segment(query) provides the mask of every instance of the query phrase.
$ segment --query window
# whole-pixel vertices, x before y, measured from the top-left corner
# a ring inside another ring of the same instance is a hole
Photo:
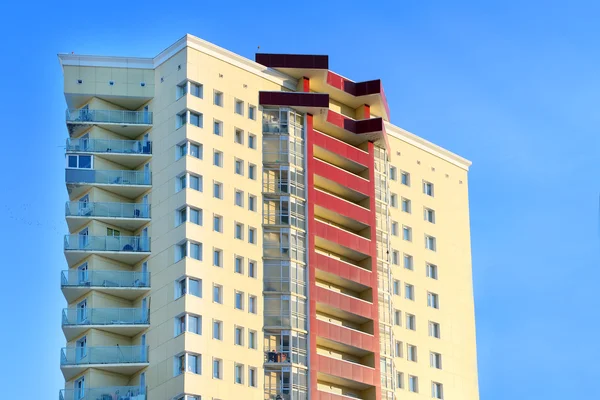
[[[413,270],[413,256],[405,253],[403,255],[403,264],[404,268],[409,270]]]
[[[399,252],[396,250],[392,250],[392,260],[391,260],[393,265],[399,265],[399,257],[400,259]]]
[[[189,242],[190,250],[190,257],[197,260],[202,260],[202,245],[201,243]]]
[[[433,382],[432,383],[432,398],[437,399],[443,399],[443,386],[441,383]]]
[[[248,178],[253,179],[251,180],[256,180],[256,165],[248,163]]]
[[[410,284],[405,284],[405,298],[409,300],[413,300],[414,302],[414,286]]]
[[[213,215],[213,231],[221,233],[223,232],[223,227],[222,216],[217,215]]]
[[[234,296],[234,305],[235,309],[242,310],[244,309],[244,294],[243,292],[235,291]]]
[[[402,171],[401,174],[401,184],[408,186],[410,186],[410,175],[408,172]]]
[[[401,311],[399,310],[394,310],[394,325],[399,326],[401,326]]]
[[[389,172],[389,176],[390,180],[395,181],[397,180],[397,171],[396,167],[392,166],[390,166]]]
[[[243,274],[243,272],[244,266],[243,268],[244,262],[244,258],[239,256],[236,256],[234,260],[234,272],[239,274]]]
[[[203,210],[190,207],[189,208],[189,221],[194,224],[201,225],[202,225],[203,215],[202,211]]]
[[[201,334],[201,317],[199,316],[187,314],[183,314],[175,318],[175,337],[185,332],[195,333],[196,334]]]
[[[433,264],[427,263],[426,266],[426,276],[433,279],[438,279],[438,268],[437,266]]]
[[[176,115],[176,128],[178,129],[185,125],[187,122],[187,110]]]
[[[213,284],[213,302],[220,304],[222,304],[223,300],[223,296],[222,295],[223,289],[221,285]]]
[[[427,208],[425,208],[424,211],[424,219],[429,222],[431,223],[435,223],[435,211],[431,209]]]
[[[442,355],[438,353],[432,352],[430,352],[430,366],[437,369],[442,369]]]
[[[248,297],[248,311],[251,313],[256,314],[257,312],[257,300],[256,296],[250,295]]]
[[[406,328],[414,331],[415,329],[416,331],[416,318],[414,315],[406,313]]]
[[[257,332],[252,330],[249,330],[248,335],[248,347],[251,349],[256,349],[256,342]]]
[[[403,389],[404,387],[404,374],[401,372],[397,372],[396,375],[396,387],[400,389]]]
[[[198,83],[190,82],[190,94],[194,96],[199,98],[203,98],[203,85]]]
[[[222,340],[222,322],[217,320],[213,320],[213,339],[220,340]]]
[[[213,152],[213,165],[218,167],[222,167],[223,165],[223,154],[221,151],[215,150]]]
[[[182,259],[187,256],[187,242],[186,242],[176,245],[176,252],[175,256],[176,262]]]
[[[428,306],[437,309],[439,309],[439,298],[437,294],[430,292],[428,292],[427,295],[427,302]]]
[[[409,389],[410,392],[418,393],[418,377],[410,375],[409,375],[408,379]]]
[[[410,361],[417,362],[417,347],[413,345],[409,344],[407,344],[407,360]]]
[[[256,196],[252,195],[248,195],[248,209],[251,211],[256,211]]]
[[[402,211],[407,213],[411,213],[411,202],[409,199],[403,198],[401,199],[402,207]]]
[[[216,379],[222,379],[222,361],[221,359],[213,358],[213,378]]]
[[[436,251],[436,238],[428,235],[425,235],[425,247],[430,250],[435,251]]]
[[[424,193],[429,196],[434,196],[434,187],[433,183],[427,182],[428,181],[423,181],[423,193]]]
[[[203,154],[203,145],[189,142],[186,142],[181,144],[177,145],[176,150],[176,158],[177,160],[188,155],[202,160]]]
[[[243,207],[244,205],[244,192],[239,190],[235,190],[234,198],[234,202],[236,206]]]
[[[187,142],[177,146],[176,158],[177,160],[187,155],[188,150],[187,149]]]
[[[244,225],[240,223],[235,223],[234,235],[235,239],[243,240]]]
[[[176,299],[187,294],[191,295],[202,298],[202,282],[201,280],[185,277],[175,282],[175,297]]]
[[[186,82],[185,82],[178,85],[177,84],[176,91],[176,100],[186,95],[188,83]]]
[[[214,105],[216,105],[222,107],[223,105],[223,93],[215,90],[214,93],[214,100],[213,98]]]
[[[429,336],[432,337],[436,338],[440,338],[440,324],[435,322],[429,321]]]
[[[249,132],[248,137],[248,147],[252,149],[256,149],[256,137],[254,134],[250,134]]]
[[[393,294],[396,295],[400,295],[400,281],[398,280],[394,280],[393,283]]]
[[[249,227],[248,230],[248,242],[252,244],[256,244],[256,230],[255,228]]]
[[[109,228],[107,228],[107,236],[112,237],[120,237],[120,231],[115,229]]]
[[[403,357],[403,342],[399,341],[395,341],[395,356],[398,357]]]
[[[236,99],[235,98],[234,112],[239,115],[244,115],[244,102],[240,100]]]
[[[248,276],[252,278],[256,278],[257,277],[256,262],[251,260],[249,260],[248,263]]]
[[[239,144],[243,144],[244,142],[244,131],[240,129],[236,128],[234,134],[234,142]]]
[[[235,159],[234,162],[234,170],[235,174],[244,176],[244,161],[239,159]]]
[[[180,225],[186,222],[187,216],[187,208],[183,208],[176,211],[176,226]]]
[[[68,155],[67,158],[67,164],[68,168],[79,169],[92,169],[92,156],[86,155]]]
[[[202,191],[202,176],[195,175],[193,174],[189,174],[189,178],[190,188],[194,190],[201,191]]]
[[[203,127],[203,115],[199,113],[191,112],[190,113],[190,124],[201,128]]]
[[[174,375],[176,376],[186,372],[198,374],[201,374],[201,356],[195,354],[185,353],[175,357],[174,362]]]
[[[222,187],[222,183],[218,182],[214,182],[213,185],[213,197],[216,198],[221,199],[223,198]]]
[[[187,176],[186,174],[181,174],[183,175],[179,175],[176,179],[176,192],[178,192],[186,188]]]
[[[398,222],[394,221],[392,221],[391,226],[391,232],[393,236],[398,236],[399,234],[399,226]]]
[[[189,155],[196,158],[201,159],[202,159],[203,153],[203,145],[201,144],[190,143],[189,146]]]
[[[250,367],[249,366],[248,373],[248,385],[252,387],[257,387],[257,372],[256,368]]]
[[[222,136],[223,134],[223,124],[221,121],[215,120],[214,119],[213,128],[213,133],[218,136]]]
[[[248,118],[252,120],[256,120],[256,107],[252,105],[248,105]]]
[[[391,195],[390,193],[390,206],[394,208],[397,208],[398,206],[397,198],[397,194],[392,193]]]
[[[242,346],[244,345],[244,329],[243,327],[235,326],[234,331],[234,341],[235,345]]]
[[[408,241],[412,241],[412,228],[411,228],[407,226],[403,226],[402,230],[403,232],[403,240]]]
[[[219,267],[223,267],[223,254],[222,250],[218,249],[213,249],[213,266]]]
[[[244,366],[236,363],[234,367],[234,383],[237,384],[243,384],[244,376]]]

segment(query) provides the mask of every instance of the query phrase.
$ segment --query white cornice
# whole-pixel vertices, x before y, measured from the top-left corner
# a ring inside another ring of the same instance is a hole
[[[187,47],[191,48],[219,59],[263,78],[292,90],[296,89],[297,81],[296,79],[280,72],[264,66],[239,55],[194,36],[187,34],[153,58],[118,57],[108,56],[97,56],[66,54],[59,54],[58,57],[62,67],[66,65],[75,66],[92,66],[122,68],[155,69],[176,54]]]
[[[387,134],[425,151],[448,162],[457,166],[467,171],[472,164],[472,162],[443,148],[432,143],[418,136],[407,131],[388,122],[385,122],[385,126]]]

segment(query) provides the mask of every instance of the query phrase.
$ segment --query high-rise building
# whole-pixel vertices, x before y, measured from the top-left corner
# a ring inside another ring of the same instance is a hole
[[[63,245],[67,263],[60,282],[67,304],[61,318],[66,341],[59,363],[66,382],[60,400],[216,400],[255,399],[269,400],[418,399],[477,400],[478,394],[467,180],[470,162],[390,123],[390,115],[381,81],[354,82],[329,70],[327,55],[257,54],[254,62],[188,34],[152,59],[61,54],[67,110],[66,181],[69,199],[65,209],[69,232]]]

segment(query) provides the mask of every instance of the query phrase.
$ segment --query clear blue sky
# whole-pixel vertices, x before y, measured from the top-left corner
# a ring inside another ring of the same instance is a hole
[[[1,384],[3,398],[55,399],[60,386],[59,349],[65,343],[60,328],[60,309],[65,305],[59,287],[59,271],[66,267],[62,252],[62,235],[67,232],[64,217],[64,142],[66,135],[61,71],[56,53],[153,56],[188,32],[252,59],[258,44],[262,51],[329,54],[331,69],[355,80],[383,79],[394,123],[472,160],[470,195],[481,400],[530,399],[559,400],[596,398],[599,372],[598,227],[598,199],[600,132],[600,4],[596,1],[409,1],[353,2],[347,1],[249,2],[220,0],[187,3],[110,1],[94,2],[7,2],[0,16],[2,44],[0,109],[3,144],[0,149],[3,192],[0,196],[1,251],[0,308]]]

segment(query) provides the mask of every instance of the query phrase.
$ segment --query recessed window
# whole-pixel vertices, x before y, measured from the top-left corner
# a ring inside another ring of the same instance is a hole
[[[439,298],[438,294],[430,292],[428,292],[427,295],[427,302],[428,306],[432,308],[439,309]]]
[[[185,332],[188,332],[196,334],[202,334],[201,324],[202,318],[201,316],[188,314],[183,314],[175,318],[175,337]]]
[[[390,196],[390,206],[394,208],[397,208],[398,206],[398,198],[397,194],[393,193],[391,193]]]
[[[404,198],[403,197],[401,201],[402,205],[402,211],[407,213],[411,213],[411,201],[408,199]]]
[[[198,243],[189,241],[190,251],[190,257],[197,260],[202,260],[202,243]]]
[[[176,252],[175,256],[176,262],[186,257],[187,255],[187,242],[186,242],[176,245]]]
[[[234,162],[234,173],[238,175],[244,175],[244,161],[239,159],[235,159]]]
[[[248,230],[248,242],[252,244],[256,244],[256,230],[255,228],[249,227]]]
[[[223,187],[222,183],[218,182],[214,182],[213,185],[213,196],[214,198],[223,199]]]
[[[243,384],[244,382],[244,366],[241,364],[235,363],[234,368],[234,383],[237,384]]]
[[[436,322],[429,321],[429,336],[432,337],[436,338],[440,338],[441,334],[440,333],[440,324]]]
[[[399,326],[401,326],[402,322],[402,315],[400,310],[394,310],[394,325]]]
[[[432,251],[436,251],[437,246],[436,245],[436,238],[432,236],[426,235],[425,236],[425,247],[430,250]]]
[[[190,82],[190,93],[191,95],[199,98],[203,98],[203,85],[198,83]]]
[[[256,120],[256,107],[252,105],[248,105],[248,118],[252,120]]]
[[[223,251],[219,249],[213,249],[213,266],[218,267],[223,267]]]
[[[186,95],[187,91],[188,83],[187,81],[177,85],[176,90],[176,99],[178,99]]]
[[[248,312],[254,314],[258,313],[257,312],[257,297],[252,295],[249,295],[248,298]]]
[[[222,340],[222,322],[217,320],[213,320],[213,339],[218,340]]]
[[[391,232],[393,236],[399,236],[399,226],[398,222],[394,221],[392,221],[391,226]]]
[[[219,215],[213,215],[213,231],[221,233],[223,232],[223,217]]]
[[[203,146],[204,145],[190,142],[186,142],[177,146],[176,151],[176,159],[179,159],[188,155],[195,158],[202,159],[203,155]]]
[[[252,149],[256,149],[256,135],[248,133],[248,147]]]
[[[223,124],[221,121],[215,120],[214,119],[213,126],[213,133],[218,136],[222,136],[223,134]]]
[[[176,211],[176,224],[177,226],[182,224],[186,222],[187,218],[187,208],[185,207]]]
[[[213,98],[214,105],[216,105],[222,107],[223,105],[223,93],[215,90],[214,93],[214,100]]]
[[[417,362],[417,347],[413,345],[409,344],[407,344],[407,359],[408,361]]]
[[[235,309],[242,310],[244,309],[244,294],[243,292],[235,291],[234,296],[234,305]]]
[[[223,288],[221,285],[213,284],[213,302],[220,304],[222,304],[223,300]]]
[[[235,113],[239,115],[244,115],[244,102],[241,100],[235,99],[234,110]]]
[[[408,381],[409,391],[411,392],[418,393],[418,377],[410,375],[409,374]]]
[[[236,128],[235,127],[234,136],[234,142],[239,144],[243,144],[244,142],[244,131],[240,129]]]
[[[408,172],[402,171],[401,174],[401,184],[408,186],[410,186],[410,175]]]
[[[67,167],[74,169],[92,169],[92,162],[93,158],[89,155],[68,155],[67,158]]]
[[[405,298],[409,300],[413,300],[414,302],[414,286],[410,284],[405,284]]]
[[[189,174],[189,180],[190,188],[194,190],[201,191],[203,190],[203,181],[202,176],[197,175],[193,174]]]
[[[416,330],[416,319],[415,315],[409,314],[407,312],[406,317],[406,328],[410,330]]]
[[[437,399],[443,399],[443,385],[440,383],[436,382],[432,382],[432,398]]]
[[[252,349],[256,349],[257,347],[257,339],[256,341],[257,336],[257,332],[252,330],[249,330],[248,333],[248,348]]]
[[[400,253],[396,250],[392,250],[391,255],[391,261],[393,265],[399,265]]]
[[[236,256],[234,259],[234,272],[239,274],[243,274],[244,272],[244,258],[239,256]]]
[[[252,278],[256,278],[257,276],[257,265],[256,261],[250,260],[248,262],[248,276]]]
[[[190,278],[189,277],[185,277],[180,279],[175,282],[175,297],[176,299],[183,296],[189,294],[198,297],[202,297],[202,280]]]
[[[180,175],[176,178],[176,192],[178,192],[186,188],[187,176],[185,173]]]
[[[256,165],[248,163],[248,178],[253,179],[251,180],[256,180]]]
[[[400,281],[398,280],[394,280],[393,283],[393,294],[399,296],[401,293],[400,285]]]
[[[236,222],[234,228],[234,236],[236,239],[243,240],[244,232],[244,225]]]
[[[392,166],[390,166],[389,172],[389,176],[390,180],[395,181],[397,180],[397,171],[396,167]]]
[[[435,211],[431,209],[427,208],[425,208],[424,211],[424,219],[429,222],[431,223],[435,223]]]
[[[222,379],[223,374],[222,373],[222,365],[223,363],[221,359],[213,358],[213,378],[216,379]]]
[[[248,209],[251,211],[256,211],[256,196],[252,195],[248,195]]]
[[[401,372],[397,372],[396,375],[396,385],[398,389],[403,389],[404,387],[404,374]]]
[[[213,165],[218,167],[222,167],[223,165],[223,154],[221,151],[215,150],[213,152]]]
[[[430,365],[432,368],[441,369],[442,369],[442,356],[440,353],[430,352]]]
[[[248,385],[251,387],[257,387],[257,369],[253,367],[249,367],[248,372]]]
[[[403,226],[402,230],[403,234],[403,240],[408,241],[412,241],[412,228],[411,228],[407,226]]]
[[[426,276],[433,279],[438,279],[438,269],[437,265],[436,265],[428,263],[426,265]]]
[[[403,342],[401,341],[397,341],[396,339],[395,344],[395,356],[401,358],[403,357]]]
[[[203,125],[203,115],[199,113],[191,112],[190,113],[190,124],[201,128]]]
[[[197,209],[192,207],[189,207],[189,222],[190,222],[197,225],[202,225],[203,223],[203,213],[201,209]]]
[[[234,203],[236,206],[243,207],[244,205],[244,192],[239,190],[235,190],[234,199]]]
[[[403,255],[403,264],[404,268],[409,270],[413,270],[413,256],[405,253]]]
[[[434,195],[434,187],[433,183],[425,181],[423,181],[423,193],[429,196],[433,197]]]
[[[188,373],[201,374],[201,356],[196,354],[184,353],[175,357],[174,362],[174,376],[176,376],[187,372]]]
[[[187,111],[185,111],[178,113],[176,116],[176,128],[178,129],[185,125],[187,122]]]

